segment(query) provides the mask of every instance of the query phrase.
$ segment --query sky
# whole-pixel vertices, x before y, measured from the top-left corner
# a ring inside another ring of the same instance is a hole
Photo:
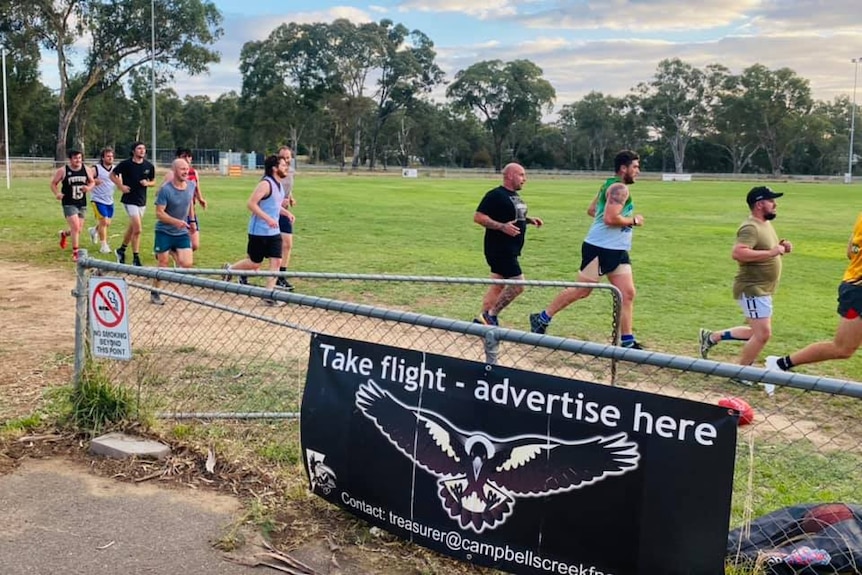
[[[213,98],[230,90],[240,91],[239,53],[244,42],[264,39],[282,23],[332,22],[335,18],[346,18],[356,23],[388,19],[425,33],[435,44],[437,62],[451,83],[456,73],[478,61],[528,59],[538,65],[557,92],[556,107],[579,100],[591,91],[622,97],[640,82],[650,81],[660,60],[676,57],[699,68],[719,62],[737,74],[757,62],[771,69],[788,67],[809,81],[815,99],[830,101],[840,95],[852,96],[856,77],[862,91],[862,79],[852,58],[862,58],[862,11],[859,0],[513,0],[372,0],[371,4],[354,0],[319,0],[312,2],[261,0],[212,0],[223,16],[224,35],[214,47],[221,55],[221,63],[211,65],[209,74],[194,77],[178,76],[174,88],[179,95],[207,95]],[[435,91],[435,98],[442,101],[445,88]]]

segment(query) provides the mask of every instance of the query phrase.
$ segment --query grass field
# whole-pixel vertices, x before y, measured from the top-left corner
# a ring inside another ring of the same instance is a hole
[[[296,185],[297,213],[292,271],[452,276],[486,278],[488,273],[481,249],[483,229],[471,222],[478,200],[497,180],[416,179],[299,175]],[[645,226],[636,230],[632,255],[638,293],[635,315],[635,333],[650,349],[695,356],[698,327],[723,328],[741,323],[741,315],[729,291],[737,265],[729,258],[736,228],[748,213],[744,198],[751,184],[728,182],[666,183],[645,180],[632,187],[637,212],[645,214]],[[831,338],[836,324],[835,301],[837,284],[846,265],[845,246],[862,201],[862,187],[827,184],[778,184],[774,188],[787,194],[778,201],[777,231],[794,243],[794,252],[785,258],[781,286],[775,297],[774,334],[764,353],[785,353],[818,339]],[[575,280],[580,244],[591,222],[584,212],[600,182],[580,179],[537,179],[527,182],[523,194],[531,214],[545,219],[543,229],[529,228],[521,263],[529,280]],[[0,252],[4,259],[72,269],[69,253],[58,250],[55,233],[64,225],[60,208],[48,190],[48,178],[14,178],[11,190],[0,191],[4,208],[0,217]],[[248,212],[244,205],[257,179],[251,176],[236,178],[203,175],[202,185],[211,207],[202,215],[202,248],[196,255],[196,267],[215,267],[244,256]],[[439,315],[469,319],[479,310],[481,289],[421,284],[377,285],[373,288],[376,300]],[[553,333],[579,337],[608,332],[607,301],[597,295],[568,309],[554,322]],[[504,324],[526,330],[528,312],[543,309],[557,290],[538,288],[529,290],[502,315]],[[862,376],[862,355],[848,361],[820,364],[800,371],[853,379]],[[145,264],[154,265],[151,249],[155,216],[151,205],[145,219],[142,253]],[[368,291],[368,285],[333,288],[326,294],[349,298]],[[112,247],[118,245],[127,218],[120,208],[112,228]],[[728,344],[717,348],[716,359],[734,359],[738,347]]]
[[[481,250],[483,230],[471,222],[474,210],[484,192],[499,180],[416,179],[299,175],[296,186],[298,202],[292,271],[419,275],[486,278],[488,273]],[[727,182],[665,183],[644,180],[632,187],[637,212],[645,215],[647,225],[636,230],[632,255],[638,288],[635,321],[636,334],[650,349],[696,357],[698,327],[721,328],[741,324],[741,315],[729,291],[737,265],[729,258],[737,226],[748,214],[744,199],[751,184]],[[832,338],[837,319],[835,311],[836,286],[846,266],[845,247],[862,202],[862,186],[778,183],[772,187],[787,194],[778,201],[777,231],[794,243],[794,251],[784,259],[784,276],[775,300],[774,334],[764,353],[786,353],[815,340]],[[732,526],[740,525],[747,504],[757,516],[782,506],[811,501],[858,501],[858,460],[856,454],[822,450],[806,439],[787,441],[779,432],[755,436],[756,459],[750,463],[742,439],[735,474]],[[529,228],[522,266],[530,280],[574,280],[580,256],[580,244],[591,222],[584,212],[600,182],[596,180],[537,178],[528,182],[522,194],[534,215],[544,218],[545,228]],[[61,209],[49,193],[48,178],[13,180],[13,190],[0,190],[4,208],[0,215],[0,258],[72,270],[71,254],[58,250],[55,233],[64,225]],[[296,282],[300,291],[378,303],[468,320],[479,310],[482,286],[426,284],[370,284],[363,282],[316,282],[304,279]],[[203,187],[211,208],[202,215],[202,249],[196,256],[196,267],[215,268],[244,256],[248,215],[245,203],[257,179],[204,176]],[[608,300],[597,295],[566,310],[552,325],[553,334],[607,338],[610,326]],[[794,420],[819,409],[827,414],[827,398],[789,390],[781,393],[777,409],[758,396],[767,414],[774,412]],[[501,316],[505,326],[527,329],[527,313],[541,309],[557,291],[551,288],[530,288]],[[263,429],[257,455],[299,476],[292,445]],[[800,371],[857,380],[862,379],[862,352],[848,361],[814,365]],[[142,250],[145,265],[155,265],[151,252],[155,208],[148,208]],[[204,443],[213,439],[198,433],[228,433],[222,425],[193,428],[180,425],[175,428]],[[733,361],[739,346],[723,343],[709,358]],[[112,247],[117,246],[127,218],[120,209],[112,230]],[[826,436],[841,435],[841,419],[834,421],[834,430],[815,417]],[[232,372],[211,373],[207,379],[231,381]],[[699,376],[691,385],[705,385]],[[92,247],[86,236],[81,246]]]

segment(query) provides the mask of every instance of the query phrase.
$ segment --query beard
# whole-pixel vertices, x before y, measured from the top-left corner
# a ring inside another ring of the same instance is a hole
[[[770,221],[775,219],[776,217],[776,213],[772,212],[774,213],[768,213],[764,214],[764,218],[766,221]]]
[[[635,180],[634,179],[629,173],[625,173],[622,178],[622,182],[627,185],[629,185],[633,184]]]

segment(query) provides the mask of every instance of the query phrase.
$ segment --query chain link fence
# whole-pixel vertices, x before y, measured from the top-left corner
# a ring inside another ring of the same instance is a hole
[[[88,360],[96,364],[112,381],[134,390],[139,412],[191,425],[214,420],[252,422],[298,452],[298,418],[312,332],[325,334],[610,385],[713,404],[729,396],[741,397],[755,409],[754,422],[739,429],[730,527],[741,527],[751,519],[787,506],[830,502],[861,503],[862,495],[859,479],[862,467],[862,383],[772,371],[688,357],[617,347],[619,294],[612,286],[600,286],[593,297],[593,323],[581,322],[578,340],[537,334],[411,311],[464,297],[478,303],[491,280],[334,274],[287,273],[291,280],[300,280],[302,293],[271,292],[261,287],[220,281],[219,270],[181,270],[132,267],[83,257],[79,263],[76,374]],[[131,361],[89,359],[87,281],[92,274],[123,278],[129,286],[127,306],[133,353]],[[526,282],[533,289],[578,286],[561,282]],[[165,305],[152,305],[149,298],[155,278]],[[355,299],[370,303],[351,303],[339,298],[348,286]],[[734,385],[729,378],[740,378],[754,383],[750,386]],[[766,395],[762,383],[776,385],[775,395]],[[277,300],[275,307],[264,304],[266,297]],[[380,288],[382,283],[394,285],[392,291]]]

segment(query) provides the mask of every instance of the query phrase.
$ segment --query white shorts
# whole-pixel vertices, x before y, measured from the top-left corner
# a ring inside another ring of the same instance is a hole
[[[749,319],[766,319],[772,317],[773,309],[772,296],[747,296],[743,294],[741,298],[737,300],[738,303],[743,312],[744,316]]]
[[[129,217],[138,217],[142,219],[144,216],[146,206],[141,206],[130,204],[123,204],[126,212]]]

